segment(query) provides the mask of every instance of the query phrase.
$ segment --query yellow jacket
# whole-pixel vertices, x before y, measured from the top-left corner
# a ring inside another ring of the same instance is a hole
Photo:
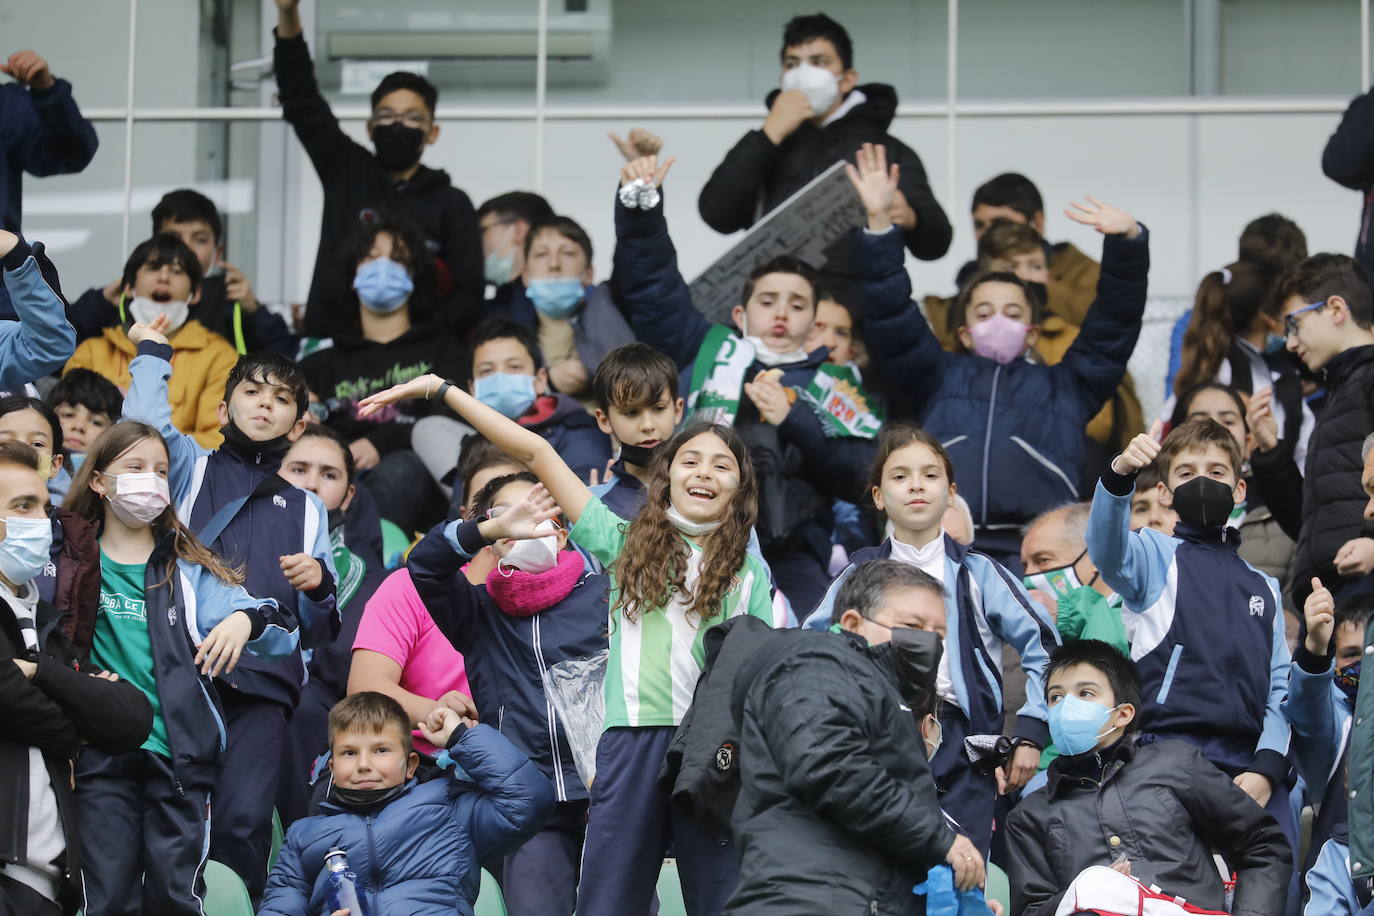
[[[225,383],[239,356],[232,345],[193,319],[189,320],[168,339],[173,350],[169,397],[174,425],[183,432],[192,435],[203,447],[215,449],[223,442],[216,409],[224,397]],[[131,383],[129,368],[137,350],[122,327],[105,327],[101,336],[88,339],[80,344],[64,369],[64,374],[74,368],[85,368],[103,375],[126,393]]]

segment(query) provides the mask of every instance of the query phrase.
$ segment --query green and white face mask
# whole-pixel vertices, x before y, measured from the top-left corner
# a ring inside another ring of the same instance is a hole
[[[1098,579],[1099,573],[1095,572],[1091,580],[1086,583],[1082,582],[1075,569],[1076,565],[1087,553],[1087,547],[1072,561],[1064,566],[1045,570],[1023,577],[1023,585],[1029,590],[1040,590],[1058,598],[1067,595],[1074,590],[1085,585],[1091,587]]]

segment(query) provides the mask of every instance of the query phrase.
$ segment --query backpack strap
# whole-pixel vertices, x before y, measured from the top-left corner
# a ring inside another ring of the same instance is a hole
[[[256,497],[273,495],[293,485],[275,473],[263,477],[250,493],[245,496],[234,499],[223,505],[196,533],[198,539],[206,546],[212,545],[247,502]]]

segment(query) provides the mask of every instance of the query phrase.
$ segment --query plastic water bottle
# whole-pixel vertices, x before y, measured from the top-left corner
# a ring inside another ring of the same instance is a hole
[[[327,896],[331,913],[341,909],[348,909],[351,916],[371,916],[371,911],[367,904],[365,892],[358,886],[357,875],[349,867],[346,853],[342,848],[334,847],[325,856],[325,866],[329,873]]]
[[[929,869],[926,881],[913,889],[914,894],[927,896],[926,916],[992,916],[982,892],[979,888],[959,892],[954,885],[952,869],[946,864]]]

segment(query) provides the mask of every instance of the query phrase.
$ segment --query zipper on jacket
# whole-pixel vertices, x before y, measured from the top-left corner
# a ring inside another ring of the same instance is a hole
[[[986,527],[988,523],[988,487],[990,450],[998,387],[1002,367],[999,363],[994,371],[987,415],[983,453],[981,486],[982,498],[981,510],[982,514],[981,524]]]
[[[540,678],[541,692],[545,697],[547,725],[553,762],[554,780],[558,802],[567,801],[567,793],[557,737],[557,723],[555,710],[543,686],[546,666],[542,651],[542,637],[540,625],[540,615],[536,614],[532,618],[532,646]]]
[[[380,900],[381,884],[378,874],[378,861],[374,839],[373,826],[374,815],[366,815],[365,820],[370,859],[371,909],[374,913],[382,913]]]

